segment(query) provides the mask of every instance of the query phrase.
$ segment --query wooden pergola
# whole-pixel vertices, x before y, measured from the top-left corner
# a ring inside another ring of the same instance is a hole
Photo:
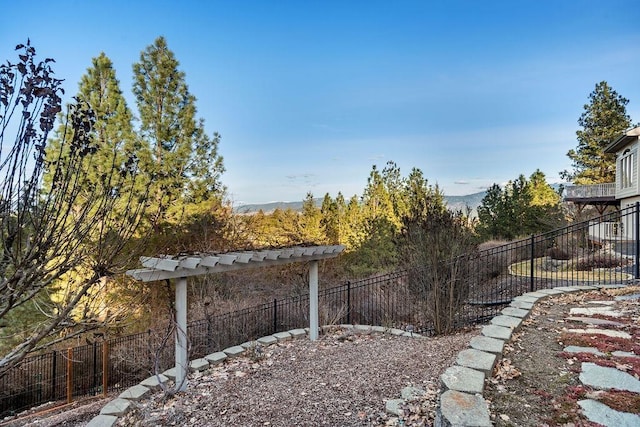
[[[254,251],[244,251],[215,254],[197,254],[178,256],[141,257],[140,260],[144,268],[126,271],[128,275],[138,281],[147,282],[175,279],[175,303],[176,315],[175,360],[177,392],[187,388],[187,377],[189,366],[187,344],[187,277],[196,276],[299,262],[310,262],[309,279],[309,335],[311,340],[318,339],[318,261],[338,256],[346,248],[340,244],[330,246],[319,246],[295,247]]]

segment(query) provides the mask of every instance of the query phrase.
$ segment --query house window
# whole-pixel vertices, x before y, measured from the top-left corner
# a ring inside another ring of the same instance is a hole
[[[635,166],[635,151],[625,150],[622,156],[619,160],[620,184],[620,189],[624,189],[631,188],[635,183],[635,176],[634,172]]]

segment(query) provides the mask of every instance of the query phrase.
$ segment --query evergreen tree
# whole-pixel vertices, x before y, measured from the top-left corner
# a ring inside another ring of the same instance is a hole
[[[223,191],[219,176],[224,172],[222,158],[218,153],[219,136],[216,132],[211,139],[205,132],[203,120],[196,118],[196,98],[189,92],[184,73],[178,69],[179,64],[163,37],[159,37],[141,53],[139,62],[133,65],[134,79],[133,90],[138,108],[142,138],[150,143],[150,157],[144,165],[148,174],[153,177],[151,196],[158,209],[159,214],[156,220],[165,220],[170,207],[174,206],[183,207],[185,202],[200,203],[220,196]]]
[[[316,206],[312,193],[308,192],[302,206],[302,213],[298,221],[298,226],[299,230],[298,235],[298,240],[304,243],[322,244],[326,239],[322,223],[322,216],[321,209]]]
[[[396,230],[400,229],[401,223],[399,218],[396,214],[394,207],[393,197],[387,184],[393,181],[393,175],[394,171],[387,170],[381,173],[374,164],[371,171],[362,197],[363,211],[365,220],[371,223],[377,221],[383,220],[390,223]]]
[[[544,174],[537,169],[528,180],[521,174],[516,180],[508,182],[503,189],[496,183],[489,188],[478,209],[478,222],[477,233],[485,240],[493,238],[503,238],[508,240],[533,234],[548,231],[561,225],[562,221],[562,212],[560,206],[560,196],[547,183]]]
[[[325,232],[326,239],[329,244],[340,244],[340,216],[339,207],[337,201],[332,199],[329,193],[326,193],[323,199],[321,210],[321,224]]]
[[[625,109],[629,101],[610,87],[605,80],[596,84],[595,90],[589,96],[589,104],[584,104],[584,111],[577,122],[582,129],[577,131],[578,146],[575,150],[571,150],[566,154],[573,162],[573,172],[565,171],[561,173],[562,177],[572,181],[577,184],[615,183],[615,159],[613,154],[605,154],[603,149],[622,133],[632,125],[631,119]]]
[[[113,179],[112,172],[114,168],[123,172],[137,170],[140,158],[148,157],[148,148],[143,146],[141,141],[137,139],[132,126],[132,114],[121,91],[112,61],[102,52],[98,57],[92,59],[92,65],[81,78],[76,98],[87,104],[94,113],[94,122],[89,132],[92,143],[90,149],[92,153],[84,159],[86,172],[80,178],[79,186],[85,194],[85,199],[108,179]],[[118,192],[119,203],[115,204],[117,214],[124,215],[135,197],[143,197],[148,183],[144,182],[136,173],[136,186],[132,188],[131,183],[134,176],[123,173],[121,178],[128,178],[131,182],[111,183]],[[65,132],[67,124],[63,123],[48,144],[47,155],[51,165],[55,165],[55,159],[61,156],[68,156],[72,135]],[[48,167],[44,179],[47,186],[52,185],[54,167]],[[130,194],[121,194],[125,187]]]

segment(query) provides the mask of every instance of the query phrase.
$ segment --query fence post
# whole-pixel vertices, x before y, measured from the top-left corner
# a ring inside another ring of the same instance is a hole
[[[57,373],[57,351],[54,350],[52,353],[52,378],[51,383],[52,391],[51,395],[53,400],[57,400],[56,385],[57,377],[56,379]]]
[[[73,348],[68,348],[67,353],[67,373],[66,377],[67,393],[67,403],[72,403],[73,397]]]
[[[532,293],[535,289],[534,290],[535,272],[535,237],[532,233],[530,240],[531,238],[531,245],[530,243],[531,251],[530,276],[530,290]]]
[[[351,324],[351,282],[347,280],[347,324]]]
[[[277,299],[274,298],[273,303],[273,332],[274,334],[278,332],[277,329]]]
[[[103,396],[107,398],[108,388],[108,381],[109,359],[109,352],[108,341],[105,339],[102,344],[102,370],[103,370],[102,374]]]
[[[97,344],[94,340],[93,345],[93,370],[92,381],[93,395],[97,395],[97,387],[98,383],[97,378],[98,371],[97,370]]]

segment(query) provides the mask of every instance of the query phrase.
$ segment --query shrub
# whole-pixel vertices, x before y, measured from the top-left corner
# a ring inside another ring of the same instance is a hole
[[[550,248],[545,251],[545,255],[555,260],[569,260],[571,257],[568,253],[561,249],[557,247],[554,247]]]
[[[611,256],[598,254],[593,256],[579,259],[574,268],[578,271],[591,271],[595,268],[612,268],[624,266],[628,264],[628,260],[620,257],[613,257]]]

